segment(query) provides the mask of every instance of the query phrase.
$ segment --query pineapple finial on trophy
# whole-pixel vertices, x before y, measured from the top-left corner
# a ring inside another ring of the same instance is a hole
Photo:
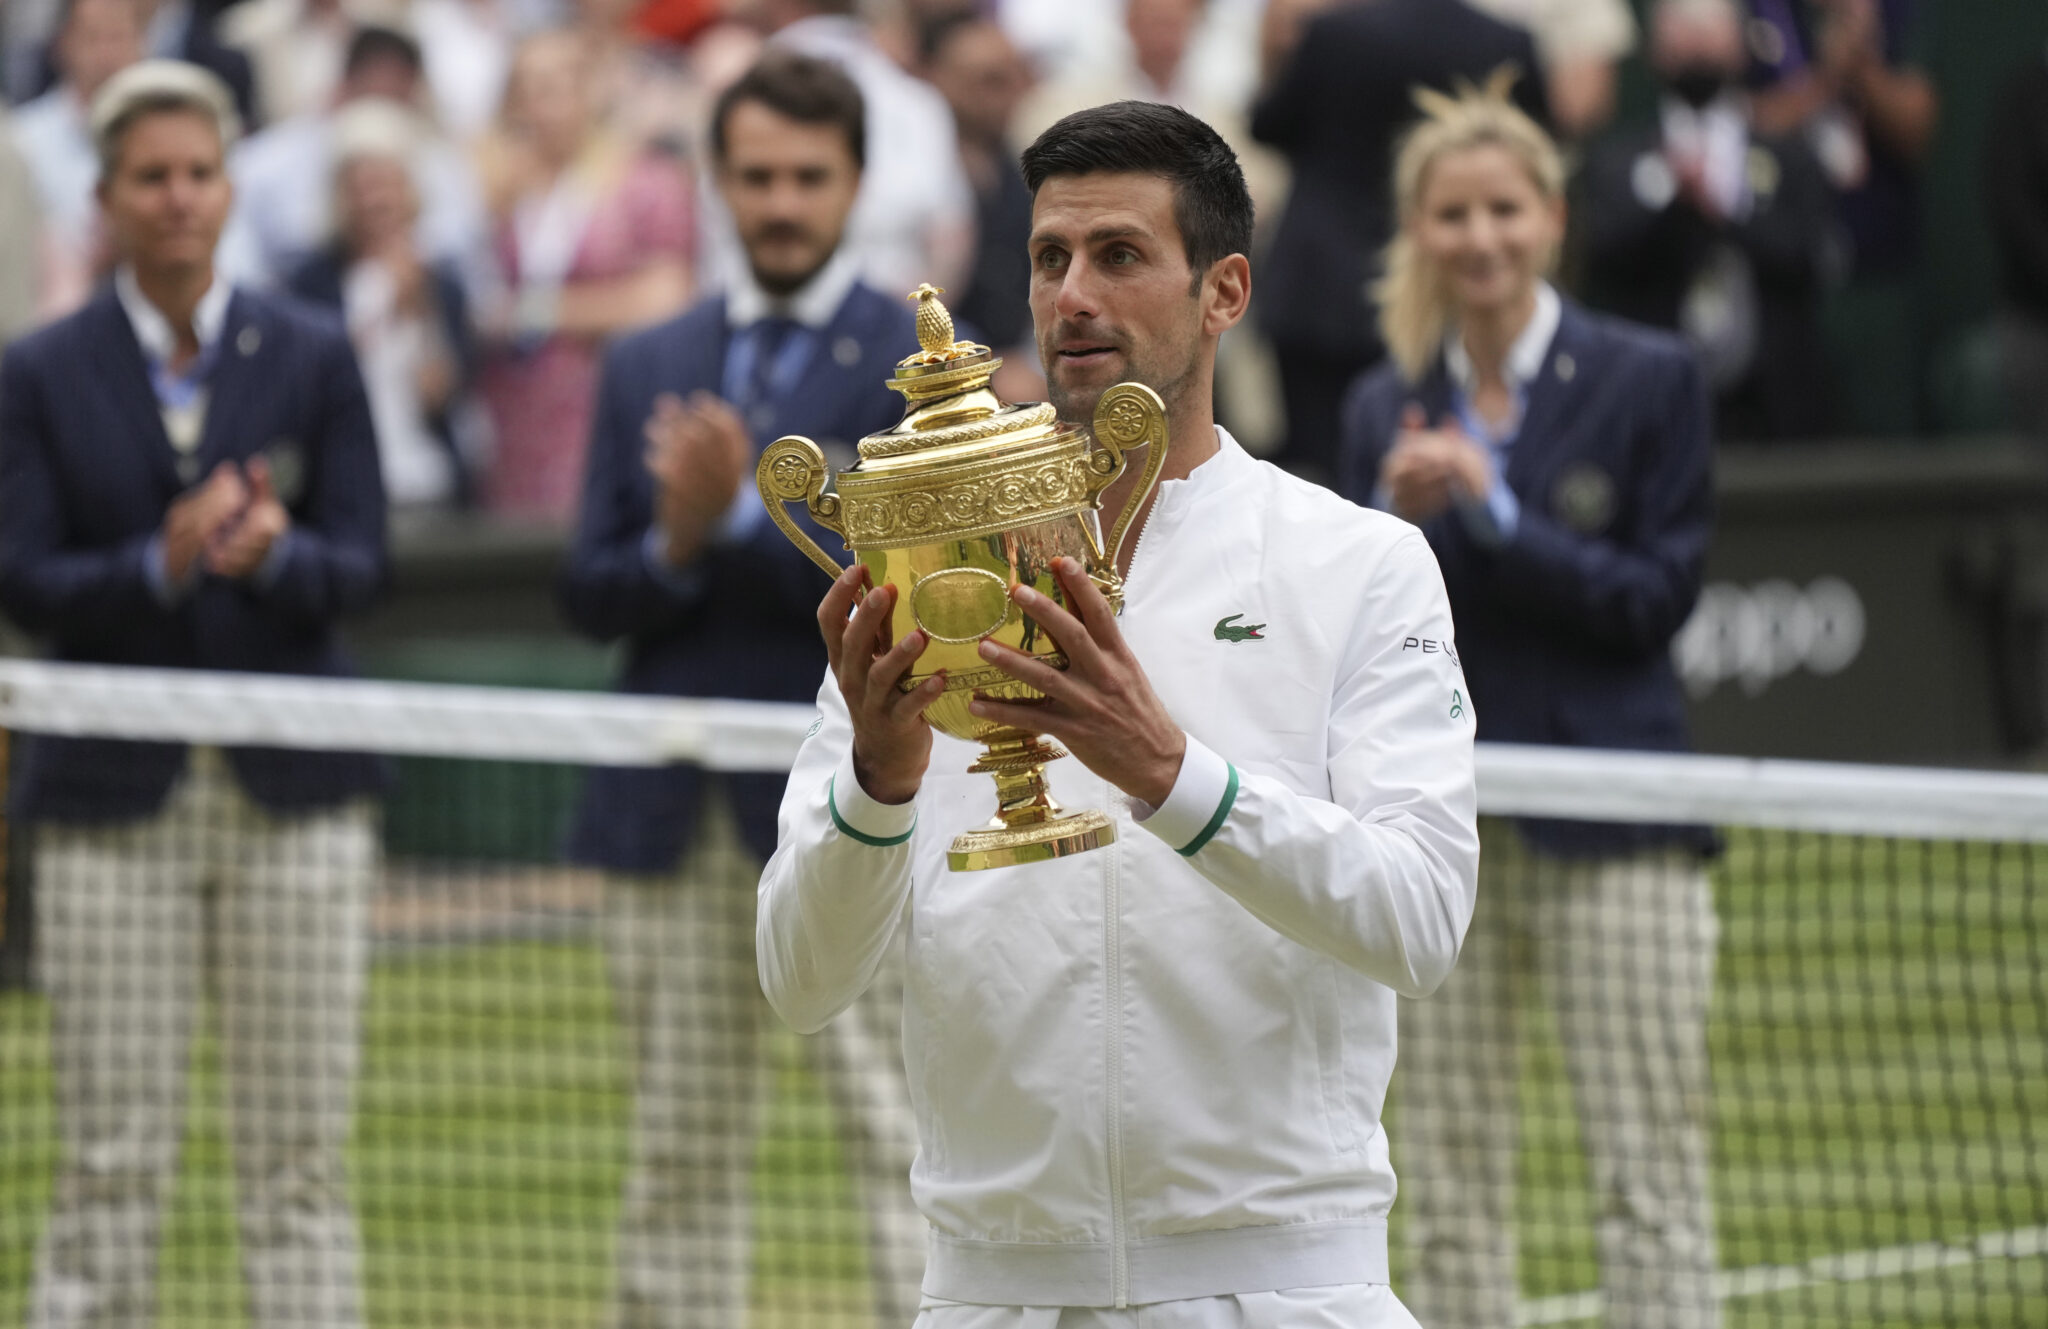
[[[953,347],[955,340],[955,329],[949,310],[936,298],[945,291],[928,283],[923,283],[907,297],[919,303],[914,321],[922,350],[929,356],[941,356]]]

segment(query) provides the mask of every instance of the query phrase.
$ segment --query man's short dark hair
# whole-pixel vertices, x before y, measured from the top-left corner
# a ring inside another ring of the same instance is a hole
[[[1101,173],[1137,173],[1164,177],[1174,186],[1174,215],[1197,286],[1211,265],[1232,253],[1250,254],[1254,210],[1236,154],[1210,125],[1183,110],[1161,104],[1125,100],[1072,113],[1045,130],[1021,155],[1024,177],[1034,196],[1047,179]]]
[[[856,167],[865,167],[865,105],[858,87],[839,65],[792,52],[772,50],[723,92],[715,105],[709,130],[714,160],[722,165],[727,153],[727,125],[733,109],[742,102],[756,102],[782,116],[809,125],[833,125],[843,130]]]
[[[365,68],[385,60],[404,64],[413,75],[424,72],[421,48],[411,36],[395,28],[368,22],[357,27],[351,35],[343,61],[343,77],[353,76]]]

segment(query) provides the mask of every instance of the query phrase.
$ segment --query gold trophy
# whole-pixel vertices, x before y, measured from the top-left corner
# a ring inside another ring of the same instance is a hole
[[[907,397],[906,415],[894,428],[861,440],[858,462],[833,479],[818,445],[798,435],[777,439],[761,455],[756,480],[769,514],[792,541],[833,577],[844,569],[785,512],[785,504],[802,502],[818,524],[835,532],[869,570],[872,587],[892,583],[900,589],[891,624],[895,639],[922,628],[930,645],[900,686],[907,692],[944,668],[946,689],[925,713],[933,727],[985,749],[970,771],[993,775],[1000,805],[994,820],[953,840],[947,860],[954,871],[1040,862],[1113,842],[1114,822],[1099,810],[1063,811],[1046,790],[1043,766],[1066,753],[1036,733],[979,719],[967,709],[973,694],[1010,702],[1042,700],[1043,694],[979,658],[977,644],[989,637],[1062,669],[1068,662],[1038,623],[1016,606],[1009,593],[1021,582],[1065,603],[1050,564],[1061,555],[1079,560],[1116,609],[1122,606],[1117,553],[1165,461],[1168,429],[1158,394],[1140,384],[1124,383],[1105,392],[1095,412],[1092,448],[1087,428],[1060,424],[1050,404],[1005,405],[988,386],[1001,361],[986,346],[955,340],[951,316],[928,283],[913,293],[921,351],[901,361],[889,386]],[[1103,542],[1098,517],[1102,492],[1125,471],[1127,451],[1149,444],[1140,483]]]

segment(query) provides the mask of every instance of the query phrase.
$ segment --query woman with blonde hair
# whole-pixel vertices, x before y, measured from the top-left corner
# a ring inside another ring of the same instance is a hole
[[[1554,143],[1506,98],[1499,78],[1486,89],[1420,96],[1425,115],[1402,144],[1394,171],[1398,224],[1378,293],[1390,360],[1355,383],[1345,406],[1340,466],[1345,491],[1421,526],[1446,576],[1470,698],[1446,698],[1447,723],[1472,715],[1480,740],[1671,751],[1688,747],[1684,704],[1668,648],[1696,601],[1710,529],[1710,420],[1702,373],[1677,337],[1593,314],[1564,298],[1547,282],[1565,233],[1564,172]],[[1717,929],[1704,864],[1716,841],[1699,827],[1483,821],[1479,904],[1456,971],[1431,1000],[1403,1005],[1400,1035],[1404,1189],[1414,1252],[1403,1296],[1431,1329],[1508,1325],[1516,1321],[1515,1197],[1521,1007],[1532,984],[1554,1013],[1591,1171],[1607,1324],[1709,1329],[1719,1323],[1705,1123],[1709,1095],[1705,1032]]]

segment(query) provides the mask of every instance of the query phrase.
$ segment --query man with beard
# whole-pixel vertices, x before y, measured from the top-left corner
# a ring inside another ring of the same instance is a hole
[[[852,443],[899,420],[902,403],[885,387],[898,358],[917,343],[911,306],[863,285],[841,239],[861,181],[865,110],[858,90],[835,66],[790,53],[771,53],[720,97],[710,128],[717,182],[747,253],[748,273],[728,292],[611,349],[598,396],[581,515],[560,598],[567,616],[587,634],[625,645],[624,692],[787,701],[811,696],[825,658],[813,627],[819,573],[771,523],[751,479],[760,449],[782,434],[801,433],[850,459]],[[623,1210],[615,1324],[731,1328],[747,1318],[750,1160],[760,1073],[761,1000],[753,962],[754,880],[773,844],[780,777],[678,768],[594,771],[572,841],[572,857],[606,871],[605,939],[616,995],[637,1060],[636,1102]],[[874,1290],[885,1322],[908,1322],[923,1261],[923,1233],[903,1181],[915,1143],[900,1071],[898,997],[888,981],[814,1043],[870,1217]]]
[[[897,687],[927,643],[922,631],[891,641],[887,626],[901,586],[862,587],[859,565],[833,584],[816,613],[832,665],[781,805],[781,841],[762,879],[757,954],[768,1000],[798,1030],[819,1029],[857,1001],[898,941],[906,947],[905,1045],[921,1144],[910,1186],[933,1231],[918,1329],[1037,1329],[1063,1323],[1156,1329],[1415,1325],[1387,1284],[1386,1221],[1395,1186],[1379,1112],[1393,1064],[1397,994],[1424,996],[1450,971],[1472,910],[1477,859],[1471,711],[1437,563],[1418,530],[1253,459],[1213,421],[1214,354],[1249,302],[1252,208],[1236,158],[1212,128],[1175,107],[1126,101],[1075,113],[1048,129],[1023,155],[1035,205],[1030,249],[1033,326],[1061,418],[1087,421],[1106,388],[1135,379],[1166,402],[1170,453],[1129,550],[1120,618],[1073,559],[1056,560],[1057,600],[1020,584],[1011,597],[1064,648],[1064,672],[987,641],[981,657],[1046,694],[1030,708],[974,698],[974,714],[1054,736],[1074,757],[1046,769],[1055,799],[1111,816],[1115,840],[1089,853],[971,873],[948,872],[947,844],[986,815],[987,780],[965,772],[978,749],[932,731],[921,715],[947,685],[943,675],[904,693]],[[1107,493],[1115,511],[1135,481]]]

